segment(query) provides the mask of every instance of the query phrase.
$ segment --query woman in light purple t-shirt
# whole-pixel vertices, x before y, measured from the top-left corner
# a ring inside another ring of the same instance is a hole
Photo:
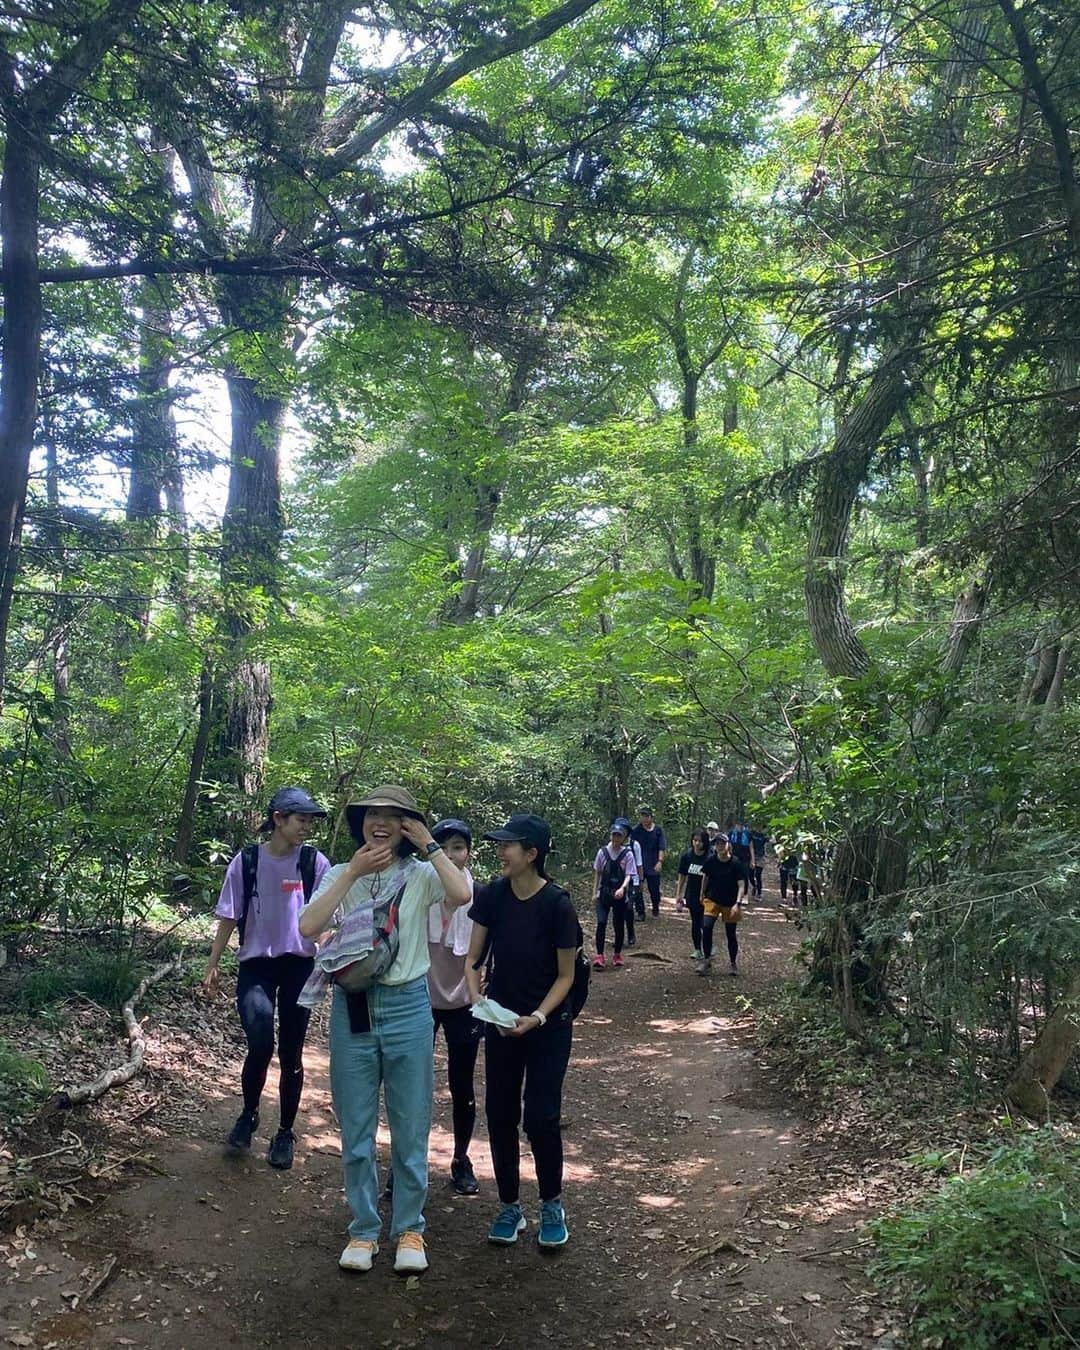
[[[299,913],[330,867],[328,859],[304,843],[316,822],[327,813],[301,788],[281,788],[271,800],[261,832],[270,836],[265,844],[249,846],[229,862],[216,911],[219,921],[203,983],[206,994],[213,998],[219,990],[219,962],[235,928],[240,930],[237,1004],[248,1047],[241,1077],[243,1108],[227,1139],[230,1149],[239,1153],[248,1149],[259,1120],[259,1106],[275,1044],[275,1004],[277,1009],[280,1121],[268,1152],[268,1163],[279,1170],[291,1168],[294,1154],[294,1127],[304,1083],[303,1050],[310,1011],[297,1005],[298,996],[314,966],[315,945],[299,933]]]

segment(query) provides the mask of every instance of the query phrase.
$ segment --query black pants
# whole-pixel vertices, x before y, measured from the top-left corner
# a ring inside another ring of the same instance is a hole
[[[602,894],[596,902],[596,918],[597,922],[595,943],[597,954],[604,954],[606,928],[609,914],[613,917],[614,935],[614,952],[620,954],[624,946],[626,904],[625,900]]]
[[[653,916],[659,915],[661,898],[661,876],[657,873],[646,873],[645,880],[649,893]]]
[[[474,1071],[484,1024],[472,1016],[471,1008],[467,1006],[451,1010],[432,1008],[435,1038],[441,1025],[446,1040],[448,1064],[448,1084],[451,1097],[455,1158],[462,1159],[467,1156],[475,1125],[476,1109],[474,1086]]]
[[[644,914],[644,904],[641,886],[630,887],[624,906],[624,911],[627,945],[634,945],[636,941],[635,922],[635,909],[642,918]]]
[[[795,871],[781,867],[779,871],[779,881],[781,898],[786,900],[789,882],[792,889],[792,899],[797,898],[797,884]]]
[[[257,957],[240,962],[237,984],[238,1012],[249,1045],[241,1079],[245,1110],[255,1112],[258,1108],[274,1049],[274,1015],[276,1003],[278,1023],[277,1049],[280,1069],[279,1090],[281,1128],[292,1129],[299,1106],[304,1080],[302,1055],[310,1011],[297,1006],[297,998],[313,967],[313,959],[296,955],[283,955],[276,957]]]
[[[704,914],[702,901],[699,896],[697,900],[686,899],[686,904],[690,915],[692,943],[695,952],[703,950],[702,941]]]
[[[702,952],[706,959],[711,959],[713,947],[713,930],[718,920],[716,916],[706,915],[703,920],[702,943]],[[736,963],[739,949],[737,933],[738,925],[732,922],[724,922],[729,958],[732,964]]]
[[[763,864],[755,862],[752,871],[752,882],[753,892],[759,899],[762,895]]]
[[[518,1129],[524,1103],[524,1129],[533,1153],[541,1201],[556,1199],[562,1192],[563,1152],[560,1121],[562,1088],[571,1050],[572,1024],[567,1015],[520,1037],[501,1037],[495,1027],[488,1025],[485,1035],[486,1093],[485,1105],[490,1146],[499,1196],[504,1205],[519,1202],[520,1148]]]

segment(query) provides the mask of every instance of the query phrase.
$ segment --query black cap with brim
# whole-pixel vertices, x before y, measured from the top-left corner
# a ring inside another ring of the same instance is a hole
[[[531,813],[525,813],[511,816],[504,827],[486,833],[483,839],[498,842],[518,842],[545,852],[550,851],[551,841],[550,827],[544,819]]]

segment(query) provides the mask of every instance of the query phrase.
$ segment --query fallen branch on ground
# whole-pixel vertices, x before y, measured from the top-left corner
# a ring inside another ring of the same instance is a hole
[[[139,1073],[143,1065],[145,1050],[145,1037],[140,1024],[134,1013],[134,1007],[151,987],[170,975],[179,971],[182,965],[182,957],[179,953],[168,962],[158,967],[143,979],[129,999],[122,1005],[121,1014],[127,1030],[129,1049],[128,1062],[106,1070],[93,1081],[59,1093],[54,1102],[55,1109],[64,1110],[98,1099],[113,1087],[127,1083]]]

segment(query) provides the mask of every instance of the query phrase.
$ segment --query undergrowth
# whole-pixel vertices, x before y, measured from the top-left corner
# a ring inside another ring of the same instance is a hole
[[[1075,1343],[1080,1329],[1080,1139],[1047,1127],[996,1148],[980,1167],[949,1179],[939,1190],[878,1220],[870,1226],[879,1253],[869,1273],[909,1294],[915,1307],[911,1331],[918,1344],[948,1350],[1037,1350]]]
[[[16,1110],[48,1095],[51,1090],[51,1084],[47,1070],[41,1062],[16,1050],[9,1041],[0,1036],[0,1105],[5,1115],[14,1114]]]
[[[34,966],[20,975],[11,995],[12,1004],[21,1011],[35,1013],[75,995],[82,995],[103,1006],[111,1008],[118,1007],[132,993],[141,977],[142,964],[138,956],[129,951],[113,952],[89,948],[62,959],[57,956]]]

